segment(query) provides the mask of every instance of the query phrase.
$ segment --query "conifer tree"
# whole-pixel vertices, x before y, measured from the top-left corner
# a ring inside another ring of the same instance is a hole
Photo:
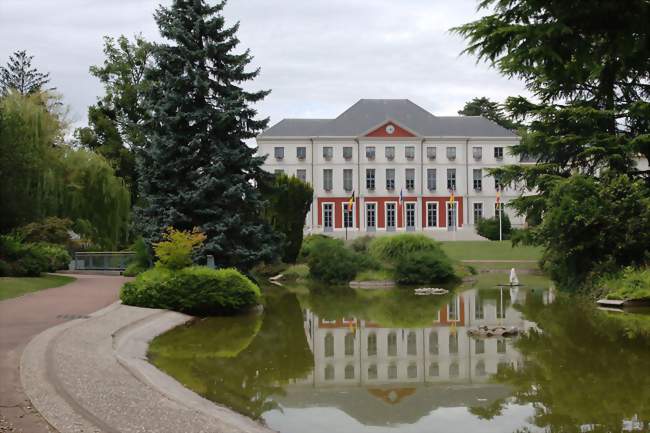
[[[200,254],[202,262],[208,254],[213,255],[218,266],[234,266],[246,271],[257,262],[273,259],[277,253],[278,237],[262,216],[264,202],[257,186],[266,175],[261,168],[264,158],[255,156],[255,149],[248,147],[244,140],[255,137],[268,124],[268,119],[256,119],[257,112],[251,105],[262,100],[269,91],[245,91],[242,85],[258,76],[259,70],[246,70],[251,61],[250,51],[236,52],[239,41],[236,36],[238,24],[228,27],[222,14],[225,0],[213,6],[202,0],[174,0],[170,7],[159,7],[154,17],[166,43],[156,44],[153,49],[155,64],[147,73],[152,85],[144,98],[151,117],[144,125],[145,143],[138,162],[141,197],[144,203],[138,211],[139,225],[147,242],[156,242],[169,225],[186,231],[198,226],[206,235],[207,239]]]
[[[45,89],[41,88],[49,82],[49,73],[41,73],[36,68],[32,68],[31,64],[33,57],[28,55],[25,50],[20,50],[13,53],[10,57],[5,67],[0,67],[0,95],[5,95],[12,89],[23,95],[34,93]]]

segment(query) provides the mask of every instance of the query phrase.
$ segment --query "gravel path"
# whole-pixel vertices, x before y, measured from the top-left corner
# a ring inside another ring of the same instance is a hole
[[[21,356],[26,345],[34,336],[51,327],[63,323],[77,317],[89,314],[116,301],[118,297],[119,288],[127,280],[122,277],[108,276],[74,275],[77,280],[67,285],[32,293],[16,298],[0,301],[0,432],[31,433],[49,433],[54,431],[33,408],[22,388],[19,369]]]

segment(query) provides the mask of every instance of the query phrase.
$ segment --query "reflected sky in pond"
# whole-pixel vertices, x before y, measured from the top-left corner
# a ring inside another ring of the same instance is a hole
[[[267,292],[265,313],[255,316],[210,318],[195,321],[158,337],[152,344],[149,357],[160,368],[201,395],[261,421],[281,433],[408,432],[624,431],[650,420],[650,316],[613,315],[598,311],[589,304],[562,298],[555,301],[546,281],[537,278],[523,288],[462,288],[444,297],[417,297],[406,291],[365,291],[299,290],[295,293],[275,287]],[[516,338],[473,338],[466,331],[480,325],[516,327],[527,332]]]

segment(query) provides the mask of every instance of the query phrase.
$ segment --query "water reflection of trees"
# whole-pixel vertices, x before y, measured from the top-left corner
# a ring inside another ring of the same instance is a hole
[[[256,419],[276,405],[269,397],[273,395],[282,395],[284,384],[293,379],[305,377],[313,368],[313,358],[303,330],[301,310],[295,295],[290,293],[267,294],[263,323],[250,343],[242,350],[233,356],[210,356],[209,353],[223,353],[219,345],[233,345],[231,341],[209,337],[216,331],[212,321],[219,322],[219,326],[228,328],[231,335],[240,335],[240,339],[250,339],[251,335],[245,336],[240,331],[244,329],[255,331],[250,325],[251,317],[208,318],[190,325],[192,338],[205,343],[200,349],[193,348],[203,356],[188,356],[182,345],[177,346],[179,350],[169,350],[169,345],[160,344],[168,349],[163,352],[153,353],[152,360],[160,368],[206,398],[226,405],[239,412]],[[181,327],[163,335],[168,339],[180,341],[179,336],[186,331]]]
[[[526,359],[525,367],[516,371],[508,368],[500,370],[494,378],[499,382],[513,386],[515,400],[522,404],[531,403],[535,409],[532,423],[553,432],[605,431],[610,432],[621,431],[624,421],[638,419],[650,423],[650,333],[632,332],[623,316],[613,316],[594,309],[591,303],[580,302],[575,299],[559,299],[553,305],[543,306],[538,303],[528,303],[521,309],[527,318],[537,323],[542,332],[532,331],[517,341],[516,347]]]

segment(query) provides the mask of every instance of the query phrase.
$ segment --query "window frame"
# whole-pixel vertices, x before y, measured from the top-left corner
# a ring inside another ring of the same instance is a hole
[[[331,192],[333,189],[333,169],[329,168],[324,168],[323,171],[323,189],[328,192]],[[329,189],[328,186],[328,177],[329,179]]]
[[[333,159],[333,147],[331,146],[323,146],[322,149],[322,155],[324,160],[329,161]]]
[[[343,187],[344,191],[349,192],[353,191],[354,176],[353,169],[344,168],[343,171]]]
[[[277,160],[283,160],[285,156],[284,147],[285,146],[278,146],[274,147],[274,158]]]
[[[376,169],[374,168],[366,168],[366,189],[369,190],[374,191],[376,187]]]
[[[298,146],[297,148],[296,146],[296,156],[298,160],[305,160],[306,158],[306,147],[302,146]]]
[[[456,146],[447,146],[446,148],[446,152],[447,160],[451,161],[455,161],[457,157],[457,150]]]
[[[428,191],[436,191],[437,189],[437,169],[435,168],[427,168],[427,187]],[[430,180],[433,179],[433,188],[430,187],[432,186]],[[430,175],[431,171],[433,174],[432,178]]]

